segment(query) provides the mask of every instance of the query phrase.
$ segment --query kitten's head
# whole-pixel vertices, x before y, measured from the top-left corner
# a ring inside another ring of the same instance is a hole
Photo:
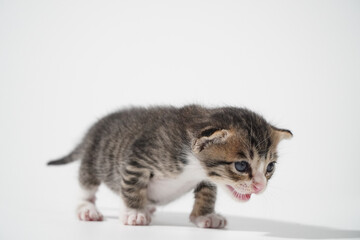
[[[246,109],[228,108],[215,110],[209,120],[204,126],[193,140],[192,147],[193,152],[201,162],[206,171],[209,178],[216,183],[225,187],[228,191],[236,200],[243,201],[248,201],[253,193],[258,194],[263,192],[266,188],[268,181],[273,176],[278,155],[277,152],[277,145],[283,139],[288,139],[292,137],[292,133],[288,130],[283,129],[279,129],[269,124],[260,116]]]

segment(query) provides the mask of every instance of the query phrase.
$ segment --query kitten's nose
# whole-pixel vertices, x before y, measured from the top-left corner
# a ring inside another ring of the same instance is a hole
[[[265,185],[264,184],[255,182],[255,183],[252,184],[252,185],[254,192],[254,193],[258,193],[260,192],[264,189]]]

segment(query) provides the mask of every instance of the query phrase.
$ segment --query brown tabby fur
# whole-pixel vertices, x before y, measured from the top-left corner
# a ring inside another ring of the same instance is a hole
[[[252,179],[252,167],[258,164],[262,161],[268,163],[277,159],[276,146],[281,139],[291,137],[291,131],[276,128],[269,124],[259,115],[246,109],[230,107],[209,109],[194,104],[180,108],[169,107],[134,108],[118,111],[99,120],[88,132],[73,152],[61,159],[49,162],[49,165],[59,165],[81,159],[81,164],[79,174],[79,180],[83,189],[90,191],[96,190],[100,183],[104,183],[116,193],[120,195],[128,209],[144,209],[148,206],[160,203],[158,199],[149,199],[147,191],[148,186],[153,179],[164,179],[177,178],[184,170],[188,163],[188,155],[191,154],[197,158],[208,177],[195,185],[195,202],[191,217],[203,216],[214,212],[216,196],[216,183],[223,184],[236,184]],[[240,173],[234,168],[234,163],[243,160],[249,162],[251,167],[244,173]],[[271,179],[272,173],[264,173],[267,179]]]

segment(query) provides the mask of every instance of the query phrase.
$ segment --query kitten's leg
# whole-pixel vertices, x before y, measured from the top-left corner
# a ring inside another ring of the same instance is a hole
[[[101,221],[103,220],[103,216],[96,207],[95,204],[95,198],[96,200],[95,194],[98,188],[97,186],[90,189],[85,189],[82,187],[81,199],[77,208],[77,215],[79,219],[79,220],[86,221]]]
[[[95,195],[97,191],[100,183],[93,174],[89,174],[89,170],[83,165],[86,165],[82,163],[80,169],[80,173],[79,177],[81,190],[80,200],[79,204],[77,208],[77,215],[79,220],[86,221],[103,221],[103,216],[95,206],[96,197]]]
[[[151,207],[149,207],[147,197],[147,188],[150,177],[150,172],[146,170],[142,169],[136,169],[126,169],[122,175],[121,186],[121,195],[123,200],[126,206],[126,210],[123,219],[123,223],[126,225],[149,225],[151,221],[151,215],[154,210],[152,211]]]
[[[194,191],[195,195],[195,201],[193,209],[190,218],[191,222],[192,222],[199,227],[206,228],[224,228],[227,223],[226,219],[220,215],[215,213],[214,209],[216,198],[216,186],[208,182],[203,181],[199,184]]]

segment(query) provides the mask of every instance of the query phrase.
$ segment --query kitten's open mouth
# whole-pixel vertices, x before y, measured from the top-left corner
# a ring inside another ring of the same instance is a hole
[[[227,187],[232,193],[234,197],[242,201],[247,201],[251,198],[251,194],[244,194],[240,193],[233,188],[232,186],[228,185],[226,185]]]

